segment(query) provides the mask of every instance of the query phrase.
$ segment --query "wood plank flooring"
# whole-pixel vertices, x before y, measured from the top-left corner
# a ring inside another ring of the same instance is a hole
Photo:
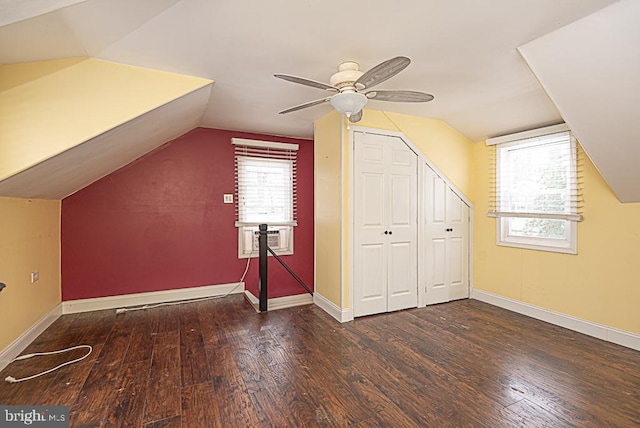
[[[472,300],[468,300],[358,319],[341,325],[313,305],[258,314],[238,295],[223,299],[121,314],[105,311],[62,316],[27,349],[25,353],[59,349],[79,344],[91,344],[95,350],[88,359],[37,379],[16,384],[0,383],[0,405],[70,405],[72,427],[289,427],[312,426],[359,427],[636,427],[640,426],[640,353]],[[1,380],[9,375],[19,378],[51,367],[63,361],[83,354],[80,352],[15,362],[0,373]]]

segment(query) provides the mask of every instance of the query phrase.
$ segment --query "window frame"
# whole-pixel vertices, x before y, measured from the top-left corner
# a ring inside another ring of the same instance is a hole
[[[570,254],[577,254],[577,221],[569,220],[560,220],[565,222],[565,239],[558,239],[535,237],[509,236],[508,232],[510,227],[509,222],[513,219],[518,217],[513,216],[509,217],[496,217],[496,244],[500,246],[546,251]]]
[[[578,222],[582,217],[576,213],[566,214],[539,214],[511,212],[501,212],[498,207],[496,212],[490,212],[489,216],[496,217],[496,245],[501,246],[569,254],[577,254],[577,236]],[[569,149],[572,154],[570,167],[571,179],[577,183],[577,142],[567,126],[563,124],[487,140],[487,145],[495,145],[496,154],[494,191],[497,191],[500,175],[501,151],[505,151],[516,146],[521,147],[543,145],[548,143],[543,140],[536,142],[531,142],[531,138],[540,137],[561,132],[569,132]],[[514,235],[509,234],[513,220],[520,218],[546,219],[565,222],[564,238],[538,237]]]
[[[268,232],[278,231],[280,235],[280,240],[279,248],[274,248],[274,252],[279,255],[294,255],[294,230],[298,223],[295,219],[296,168],[295,154],[289,159],[274,159],[273,157],[256,155],[244,156],[238,146],[248,148],[261,148],[281,150],[297,151],[299,146],[296,144],[251,140],[236,138],[232,138],[232,144],[236,145],[235,162],[236,207],[237,211],[235,225],[238,230],[238,259],[258,257],[258,251],[253,244],[254,238],[260,224],[268,224]],[[238,184],[239,167],[244,163],[239,159],[249,159],[253,160],[263,160],[267,162],[288,162],[292,181],[290,199],[291,203],[289,215],[290,220],[272,221],[248,221],[240,219],[240,210],[239,205],[242,201],[241,194],[243,187]]]

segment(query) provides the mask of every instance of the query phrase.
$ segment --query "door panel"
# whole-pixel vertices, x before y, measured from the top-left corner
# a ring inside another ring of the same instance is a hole
[[[463,251],[464,246],[461,238],[457,237],[453,237],[449,239],[448,248],[448,262],[449,282],[451,287],[462,284],[464,277],[462,271],[463,266],[462,259],[464,258]]]
[[[406,145],[406,144],[396,137],[388,137],[394,140],[393,145],[390,149],[391,156],[389,161],[390,165],[394,166],[405,167],[412,167],[415,165],[416,159],[415,153],[412,152]]]
[[[383,204],[384,176],[380,173],[363,173],[362,180],[362,189],[360,201],[363,207],[362,214],[362,226],[366,228],[376,227],[381,229],[384,225],[384,208]]]
[[[363,164],[378,165],[382,167],[384,161],[383,152],[383,147],[375,142],[369,143],[363,140],[360,149],[359,147],[361,160],[359,161]]]
[[[388,311],[392,311],[409,308],[417,306],[417,281],[416,266],[414,260],[415,244],[411,242],[393,242],[389,246],[388,298]]]
[[[441,287],[445,285],[446,259],[446,240],[442,238],[439,238],[432,240],[433,249],[431,258],[432,264],[431,268],[434,287]]]
[[[429,169],[428,183],[428,187],[432,189],[432,197],[428,198],[427,202],[431,208],[427,212],[428,220],[435,224],[440,223],[444,223],[446,220],[446,203],[445,199],[446,189],[446,185],[442,179],[436,175]]]
[[[357,293],[354,297],[360,303],[357,307],[359,311],[356,316],[368,315],[385,311],[387,306],[387,285],[384,278],[387,274],[387,269],[384,261],[386,257],[384,245],[380,244],[374,244],[370,245],[364,245],[360,247],[359,255],[362,263],[370,267],[370,269],[362,270],[356,272],[356,281],[362,285],[353,291]]]
[[[400,226],[411,227],[415,224],[415,187],[411,185],[413,177],[406,175],[396,175],[391,175],[390,211],[391,209],[390,229]]]
[[[436,238],[431,241],[429,246],[431,251],[427,255],[427,264],[426,269],[428,277],[427,304],[441,303],[447,301],[449,292],[446,281],[446,239],[442,238]]]
[[[451,188],[447,187],[446,190],[446,220],[449,225],[453,225],[451,224],[454,223],[460,224],[464,222],[463,215],[463,206],[467,206],[455,193]]]

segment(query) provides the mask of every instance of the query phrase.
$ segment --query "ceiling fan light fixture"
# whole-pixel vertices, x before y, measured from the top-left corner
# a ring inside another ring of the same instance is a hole
[[[353,92],[342,92],[331,97],[330,102],[335,109],[341,114],[343,114],[348,117],[361,111],[367,103],[368,99],[364,94]]]

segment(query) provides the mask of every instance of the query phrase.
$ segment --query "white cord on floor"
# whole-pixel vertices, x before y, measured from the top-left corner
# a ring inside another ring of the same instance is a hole
[[[171,302],[165,302],[154,304],[149,304],[137,307],[121,308],[116,309],[116,314],[134,311],[150,309],[166,306],[179,305],[188,303],[192,303],[227,297],[233,292],[242,284],[247,273],[249,268],[250,263],[253,250],[252,250],[248,257],[246,266],[244,271],[237,285],[224,294],[217,295],[200,298],[189,299]]]
[[[69,365],[81,361],[86,358],[90,355],[92,351],[92,347],[89,345],[80,345],[72,347],[61,350],[28,354],[22,355],[17,357],[10,362],[21,360],[23,360],[37,356],[49,355],[62,353],[77,349],[88,348],[88,352],[83,356],[79,358],[63,363],[53,368],[48,370],[28,377],[17,379],[11,376],[7,376],[4,381],[11,383],[15,383],[33,379],[38,377],[52,372],[67,365]]]

